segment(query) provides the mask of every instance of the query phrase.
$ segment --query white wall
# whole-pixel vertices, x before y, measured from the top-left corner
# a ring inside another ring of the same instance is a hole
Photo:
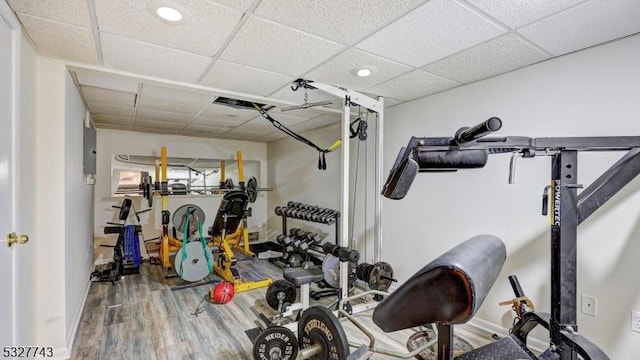
[[[108,237],[103,234],[105,222],[117,220],[117,213],[111,206],[120,204],[123,197],[114,197],[111,193],[111,157],[115,154],[159,156],[161,147],[166,145],[168,157],[193,157],[219,159],[236,159],[236,151],[242,151],[244,161],[260,161],[259,173],[255,174],[261,187],[268,187],[266,162],[267,158],[267,147],[265,143],[217,139],[211,139],[111,130],[97,129],[97,153],[94,216],[95,256],[97,264],[111,261],[112,254],[111,249],[100,247],[100,244],[113,244],[116,239],[112,236]],[[169,208],[172,212],[184,204],[191,203],[200,206],[206,213],[205,227],[209,227],[213,224],[222,196],[173,196],[169,198]],[[248,205],[254,210],[248,222],[249,231],[259,231],[261,239],[266,235],[266,214],[267,194],[259,191],[256,203]],[[154,197],[153,212],[140,215],[143,226],[143,235],[147,240],[161,235],[161,202],[159,197]],[[138,211],[148,208],[146,200],[138,196],[133,198],[135,207]],[[245,170],[245,177],[253,175]],[[234,183],[239,183],[236,176]],[[228,172],[227,177],[232,176]]]
[[[36,246],[37,276],[36,280],[38,295],[35,301],[36,325],[36,344],[47,344],[54,347],[55,357],[64,358],[68,357],[88,286],[92,246],[92,188],[82,182],[82,132],[84,107],[63,62],[39,56],[37,63],[37,100],[35,104],[37,113],[36,148],[36,181],[34,190],[37,198],[37,208],[35,219],[37,225]]]
[[[411,136],[452,136],[459,127],[475,124],[492,116],[499,116],[505,122],[499,134],[537,137],[550,136],[585,136],[640,135],[640,35],[551,60],[521,70],[390,108],[386,113],[385,144],[385,170],[390,168],[401,146],[405,146]],[[475,234],[490,233],[501,237],[507,245],[508,257],[505,267],[474,322],[492,329],[509,327],[511,323],[510,309],[497,306],[498,301],[514,297],[506,279],[509,274],[517,274],[525,291],[540,311],[549,311],[549,242],[548,219],[540,215],[542,190],[549,182],[550,161],[544,157],[519,161],[516,185],[507,185],[509,155],[493,155],[484,169],[442,174],[419,174],[406,198],[400,201],[384,200],[384,233],[383,258],[392,263],[401,282],[444,251]],[[640,309],[640,284],[635,278],[640,242],[640,179],[636,179],[580,227],[578,253],[578,294],[588,294],[598,298],[598,317],[578,313],[578,323],[582,333],[604,349],[612,359],[635,359],[640,351],[640,334],[630,332],[630,311]],[[578,182],[588,184],[621,155],[580,155]]]
[[[65,182],[65,257],[66,331],[66,342],[70,350],[76,331],[90,283],[88,275],[91,271],[93,260],[93,185],[86,185],[83,174],[83,156],[84,152],[83,141],[86,110],[77,88],[70,74],[66,72],[65,81]]]
[[[269,239],[275,242],[275,237],[282,232],[282,218],[274,213],[275,206],[285,206],[288,201],[300,202],[339,210],[341,202],[341,153],[343,146],[326,155],[327,170],[322,171],[318,169],[318,151],[289,137],[268,144],[269,157],[268,162],[269,183],[273,185],[274,191],[269,194],[267,211],[269,230]],[[350,140],[350,192],[349,196],[350,212],[347,218],[343,217],[343,221],[349,221],[348,228],[352,247],[360,252],[362,262],[372,262],[374,254],[373,244],[374,224],[374,211],[373,194],[379,193],[374,189],[375,177],[375,117],[372,113],[368,119],[368,142],[360,142],[355,139]],[[306,138],[323,148],[328,147],[341,137],[341,126],[338,122],[325,127],[301,133]],[[288,228],[296,227],[320,233],[325,236],[325,241],[335,242],[335,225],[328,225],[292,219],[288,219]]]

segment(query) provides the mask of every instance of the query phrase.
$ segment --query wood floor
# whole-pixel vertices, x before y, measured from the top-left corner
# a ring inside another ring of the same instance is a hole
[[[165,279],[162,266],[143,263],[140,275],[130,275],[116,283],[92,283],[89,292],[77,331],[72,353],[72,359],[238,359],[252,359],[252,344],[244,331],[257,326],[258,312],[273,313],[264,299],[266,288],[236,294],[232,301],[225,305],[212,304],[206,300],[212,284],[172,291],[172,287],[184,284],[180,278]],[[239,272],[248,279],[258,279],[266,277],[281,278],[281,269],[264,260],[238,261]],[[402,352],[406,351],[406,340],[415,330],[387,334],[386,340],[377,342],[386,348]],[[350,324],[344,324],[350,341],[366,342],[366,338]],[[356,316],[376,332],[381,332],[370,321],[370,314],[364,313]],[[484,340],[471,337],[468,341],[474,345],[481,344]],[[372,359],[386,359],[391,357],[376,354]]]

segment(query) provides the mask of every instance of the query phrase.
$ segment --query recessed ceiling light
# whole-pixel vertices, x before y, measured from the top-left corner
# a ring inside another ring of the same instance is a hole
[[[376,72],[377,69],[375,67],[367,65],[363,65],[365,66],[359,66],[353,69],[352,69],[351,73],[359,77],[367,77],[371,75]]]
[[[158,7],[156,10],[156,14],[162,18],[163,19],[172,22],[177,22],[181,20],[182,20],[182,14],[177,10],[173,8],[162,6],[163,7]]]

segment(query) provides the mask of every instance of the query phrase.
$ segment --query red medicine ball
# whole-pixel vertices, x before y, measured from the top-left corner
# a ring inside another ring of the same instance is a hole
[[[231,301],[235,293],[235,289],[233,284],[229,282],[220,282],[211,290],[210,295],[212,301],[219,304],[225,304]]]

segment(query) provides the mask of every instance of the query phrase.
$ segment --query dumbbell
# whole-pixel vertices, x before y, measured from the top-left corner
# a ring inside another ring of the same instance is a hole
[[[322,212],[322,208],[315,206],[310,208],[303,214],[303,219],[309,221],[312,219],[312,215],[318,213]]]
[[[315,214],[312,218],[313,221],[320,222],[324,222],[325,218],[332,217],[336,212],[336,210],[325,208],[322,212]]]
[[[322,237],[318,234],[309,232],[305,236],[301,238],[301,243],[299,243],[297,247],[300,251],[305,252],[307,251],[312,244],[318,244],[322,241]]]
[[[289,236],[282,234],[278,234],[280,235],[277,235],[276,239],[279,244],[287,246],[290,244],[291,244],[292,240]]]
[[[279,216],[283,216],[284,212],[287,208],[285,207],[280,206],[276,206],[274,210],[276,215]]]
[[[343,247],[329,243],[325,243],[323,246],[323,251],[328,254],[338,257],[342,261],[346,261],[357,262],[359,259],[359,253],[357,250],[353,250],[346,247]]]

